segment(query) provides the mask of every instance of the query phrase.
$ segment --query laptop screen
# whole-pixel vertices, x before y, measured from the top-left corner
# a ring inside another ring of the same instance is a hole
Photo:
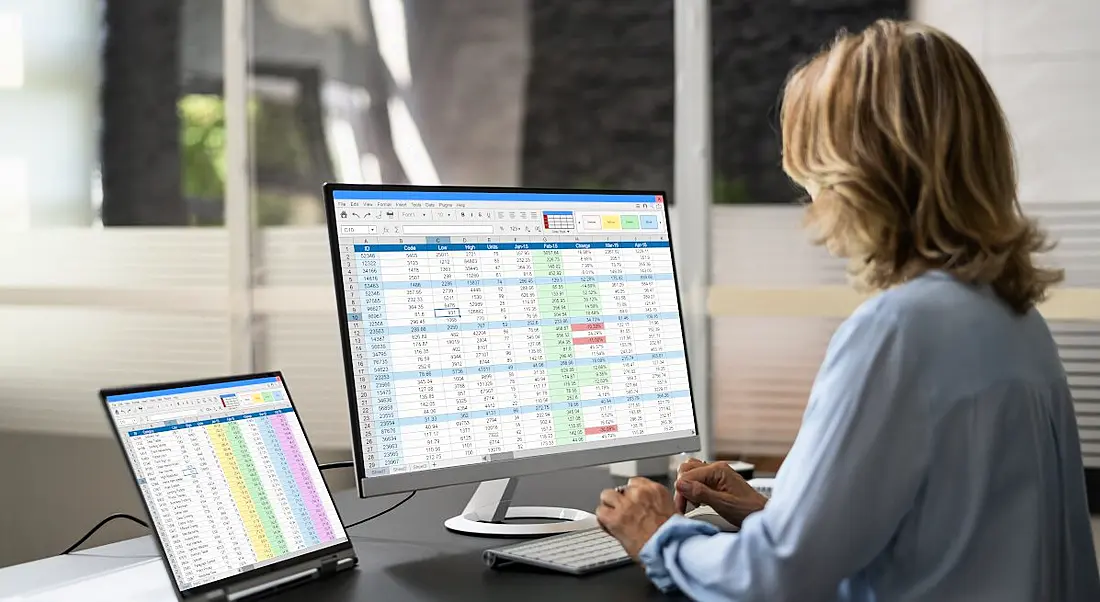
[[[180,592],[323,549],[348,539],[280,376],[268,376],[188,386],[105,395],[107,406],[133,470]]]

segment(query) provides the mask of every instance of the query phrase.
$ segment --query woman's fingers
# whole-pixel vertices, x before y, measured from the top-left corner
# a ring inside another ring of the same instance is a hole
[[[694,458],[691,458],[686,461],[680,464],[678,468],[678,475],[683,473],[697,468],[706,465],[706,463],[698,459]]]
[[[712,488],[721,489],[724,482],[728,485],[727,479],[731,478],[740,479],[740,476],[725,463],[717,462],[716,463],[704,464],[690,469],[679,475],[680,480],[685,479],[696,481],[704,484]]]
[[[687,512],[688,503],[694,501],[687,498],[682,494],[678,485],[684,474],[689,472],[706,466],[706,463],[696,458],[691,458],[680,464],[677,470],[677,481],[674,488],[673,494],[674,502],[678,512],[682,514]]]
[[[719,493],[705,483],[692,480],[684,480],[677,483],[677,492],[686,499],[697,505],[712,505]]]
[[[677,513],[682,514],[687,513],[687,505],[689,501],[687,498],[682,495],[678,489],[676,489],[673,495],[674,503],[676,507]]]

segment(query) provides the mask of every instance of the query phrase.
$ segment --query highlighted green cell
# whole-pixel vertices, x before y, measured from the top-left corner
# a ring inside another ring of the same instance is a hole
[[[548,370],[548,387],[551,403],[570,402],[579,402],[581,393],[578,383],[578,369],[573,366],[562,366]]]
[[[554,410],[553,415],[555,431],[555,444],[579,443],[584,442],[584,434],[583,413],[580,406],[580,401],[568,403],[566,408]]]
[[[540,308],[549,308],[557,306],[568,307],[568,298],[565,293],[565,291],[539,291],[538,297]]]
[[[535,265],[556,264],[560,265],[562,261],[562,256],[560,251],[556,250],[545,250],[543,251],[536,251],[532,256],[532,263]]]
[[[567,285],[568,312],[571,316],[586,315],[590,316],[601,315],[603,310],[600,292],[598,284],[592,283],[573,283]]]
[[[598,283],[571,283],[566,285],[567,297],[572,300],[590,297],[600,298],[601,295]]]
[[[610,385],[611,381],[610,370],[607,365],[596,365],[592,366],[585,366],[577,368],[577,384],[581,387],[604,385]]]
[[[639,229],[640,225],[639,221],[639,217],[636,215],[621,215],[621,226],[623,230],[632,229]]]
[[[544,351],[548,352],[561,353],[567,356],[566,360],[573,355],[573,349],[571,345],[566,343],[558,343],[547,346],[544,340]]]
[[[540,313],[543,318],[569,318],[569,310],[567,289],[565,284],[551,284],[547,285],[538,285],[537,290],[538,300]]]
[[[568,317],[569,305],[565,300],[545,300],[539,299],[539,310],[542,318],[563,318]]]
[[[539,285],[537,288],[537,293],[540,300],[544,299],[548,300],[567,299],[568,295],[567,285],[563,284],[550,284],[548,285]]]
[[[561,255],[559,251],[542,251],[534,253],[532,260],[532,265],[536,276],[563,276],[563,264]]]
[[[574,401],[563,404],[565,407],[553,410],[555,425],[576,425],[583,422],[583,414],[580,401]]]
[[[572,331],[570,325],[553,325],[551,326],[543,326],[541,329],[541,337],[544,347],[564,346],[572,348]]]
[[[543,343],[543,350],[547,361],[559,361],[573,359],[575,352],[571,332],[568,326],[546,326],[542,328],[541,338]]]

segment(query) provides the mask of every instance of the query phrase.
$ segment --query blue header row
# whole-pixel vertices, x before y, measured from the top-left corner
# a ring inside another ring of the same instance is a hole
[[[277,409],[257,412],[253,412],[237,415],[183,423],[167,425],[159,427],[128,431],[128,436],[136,436],[203,426],[223,423],[260,417],[270,415],[293,412],[293,408],[288,407]]]
[[[660,195],[644,194],[572,193],[538,193],[514,191],[494,192],[414,191],[372,190],[333,190],[333,200],[360,200],[405,201],[411,200],[428,201],[483,201],[506,202],[541,202],[644,203],[663,202],[664,197]]]
[[[106,401],[111,402],[131,401],[130,400],[149,398],[212,390],[251,386],[279,382],[276,377],[261,378],[221,382],[199,385],[166,389],[160,389],[115,395],[108,396]]]
[[[465,251],[492,250],[552,250],[625,248],[629,249],[642,248],[667,248],[671,245],[666,241],[655,241],[651,242],[637,241],[629,242],[588,242],[566,243],[498,243],[434,244],[404,244],[354,245],[355,252],[430,251]]]

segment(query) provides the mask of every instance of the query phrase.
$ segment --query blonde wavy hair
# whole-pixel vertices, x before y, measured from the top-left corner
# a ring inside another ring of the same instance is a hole
[[[791,73],[784,89],[781,110],[783,170],[814,197],[806,219],[829,250],[851,260],[850,271],[857,285],[866,290],[886,289],[932,269],[944,270],[964,282],[987,284],[1016,312],[1023,313],[1045,298],[1048,287],[1063,280],[1063,271],[1036,267],[1032,255],[1050,249],[1043,232],[1022,213],[1018,200],[1014,156],[1006,119],[990,85],[969,53],[947,34],[922,24],[881,20],[857,34],[842,33],[830,46]]]

